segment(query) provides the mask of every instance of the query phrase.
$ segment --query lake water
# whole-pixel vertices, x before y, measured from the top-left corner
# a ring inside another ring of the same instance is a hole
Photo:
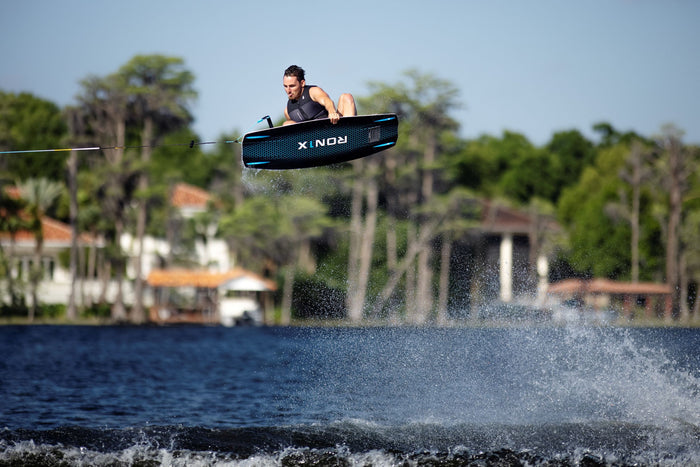
[[[469,465],[626,465],[700,465],[700,329],[630,329],[589,327],[510,329],[369,328],[293,328],[0,326],[0,465]]]

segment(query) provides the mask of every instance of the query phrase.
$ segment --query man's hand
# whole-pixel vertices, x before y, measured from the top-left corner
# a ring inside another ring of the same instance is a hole
[[[329,113],[329,118],[332,124],[337,124],[340,118],[340,114],[336,111]]]

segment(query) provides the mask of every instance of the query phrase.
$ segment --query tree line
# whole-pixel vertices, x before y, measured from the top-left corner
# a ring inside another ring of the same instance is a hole
[[[74,276],[86,275],[124,283],[126,259],[118,241],[124,231],[132,234],[139,246],[134,283],[135,303],[127,310],[121,293],[108,305],[112,320],[145,322],[140,264],[146,234],[168,239],[172,249],[162,260],[164,267],[192,264],[191,245],[195,238],[206,238],[208,225],[217,225],[216,235],[226,240],[240,265],[276,279],[282,285],[278,300],[281,324],[311,314],[357,321],[376,319],[413,323],[444,322],[450,318],[450,262],[455,246],[479,230],[480,213],[485,199],[519,208],[537,219],[558,221],[563,235],[541,227],[531,238],[531,261],[542,251],[554,259],[550,280],[572,277],[605,277],[619,280],[666,282],[672,286],[674,317],[700,317],[696,295],[700,274],[700,150],[683,142],[683,131],[669,124],[651,136],[619,131],[606,121],[593,126],[598,141],[590,141],[578,129],[556,132],[544,146],[533,145],[524,135],[511,131],[464,140],[451,112],[462,104],[456,84],[410,69],[395,83],[369,82],[369,95],[357,97],[359,113],[397,112],[401,121],[398,146],[378,155],[327,168],[277,172],[242,170],[238,145],[216,145],[207,151],[181,143],[199,140],[191,127],[195,77],[180,58],[157,55],[136,56],[112,74],[84,78],[75,104],[64,108],[30,94],[0,92],[0,150],[17,150],[88,145],[112,148],[99,151],[0,156],[0,231],[9,236],[24,228],[37,235],[35,269],[28,277],[33,291],[40,276],[41,238],[39,219],[46,214],[72,224],[76,233],[88,233],[106,243],[102,256],[72,248],[66,260]],[[172,186],[181,181],[204,188],[216,197],[207,213],[185,221],[167,203]],[[6,309],[23,307],[23,295],[8,273],[13,251],[0,250]],[[68,319],[79,316],[73,299],[67,306]],[[8,195],[10,185],[21,191],[21,199]],[[220,140],[236,139],[231,133]]]

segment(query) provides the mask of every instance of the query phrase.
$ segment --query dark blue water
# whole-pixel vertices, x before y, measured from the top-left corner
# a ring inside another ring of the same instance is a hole
[[[162,328],[39,326],[25,327],[0,327],[0,465],[44,464],[63,465],[456,465],[468,464],[531,465],[557,463],[561,465],[700,465],[700,329],[539,328],[529,329],[341,328],[250,328],[184,327]]]

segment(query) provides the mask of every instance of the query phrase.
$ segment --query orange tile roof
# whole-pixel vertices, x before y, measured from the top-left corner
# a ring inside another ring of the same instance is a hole
[[[172,205],[176,207],[193,206],[205,208],[207,204],[211,199],[211,195],[206,191],[198,187],[184,183],[179,183],[175,185],[171,198]],[[21,194],[19,188],[15,186],[5,186],[4,189],[8,196],[14,199],[21,199]]]
[[[171,199],[171,204],[175,207],[179,207],[192,206],[205,208],[212,197],[207,191],[197,187],[183,183],[179,183],[174,187]]]
[[[667,284],[642,282],[637,283],[621,282],[605,279],[594,279],[590,280],[572,279],[567,279],[549,285],[547,293],[556,294],[583,293],[601,293],[617,295],[663,295],[671,293],[671,287]]]
[[[253,273],[242,268],[236,268],[222,273],[201,270],[175,269],[159,269],[151,271],[148,276],[147,281],[150,286],[159,287],[187,287],[210,288],[216,288],[231,280],[246,277],[261,281],[270,290],[276,290],[277,286],[275,282]]]
[[[19,199],[21,198],[21,194],[19,188],[16,186],[5,186],[4,188],[7,195],[11,198],[15,199]]]
[[[71,237],[71,229],[69,225],[49,217],[43,216],[41,220],[43,234],[45,242],[65,243],[70,245]],[[27,230],[20,230],[15,237],[15,241],[34,241],[35,238],[33,233]],[[17,186],[4,186],[5,194],[14,199],[21,199],[21,192]],[[94,238],[90,235],[82,232],[79,236],[79,242],[88,244],[94,242]],[[0,232],[0,238],[11,238],[8,232]],[[27,217],[26,213],[20,212],[20,216],[26,219]]]
[[[70,226],[64,223],[48,217],[43,217],[41,221],[44,238],[44,242],[49,242],[70,244],[71,238],[71,230]],[[19,230],[15,236],[16,241],[21,242],[34,241],[35,238],[33,233],[27,230]],[[89,244],[94,242],[94,238],[90,235],[82,232],[79,236],[79,243]],[[6,239],[11,237],[8,232],[1,232],[0,237]]]
[[[519,234],[529,234],[535,221],[535,217],[528,212],[502,205],[490,200],[484,200],[482,203],[481,222],[482,228],[490,232],[501,233],[509,232]],[[541,227],[550,230],[559,230],[558,224],[551,220],[544,220],[545,224]]]

